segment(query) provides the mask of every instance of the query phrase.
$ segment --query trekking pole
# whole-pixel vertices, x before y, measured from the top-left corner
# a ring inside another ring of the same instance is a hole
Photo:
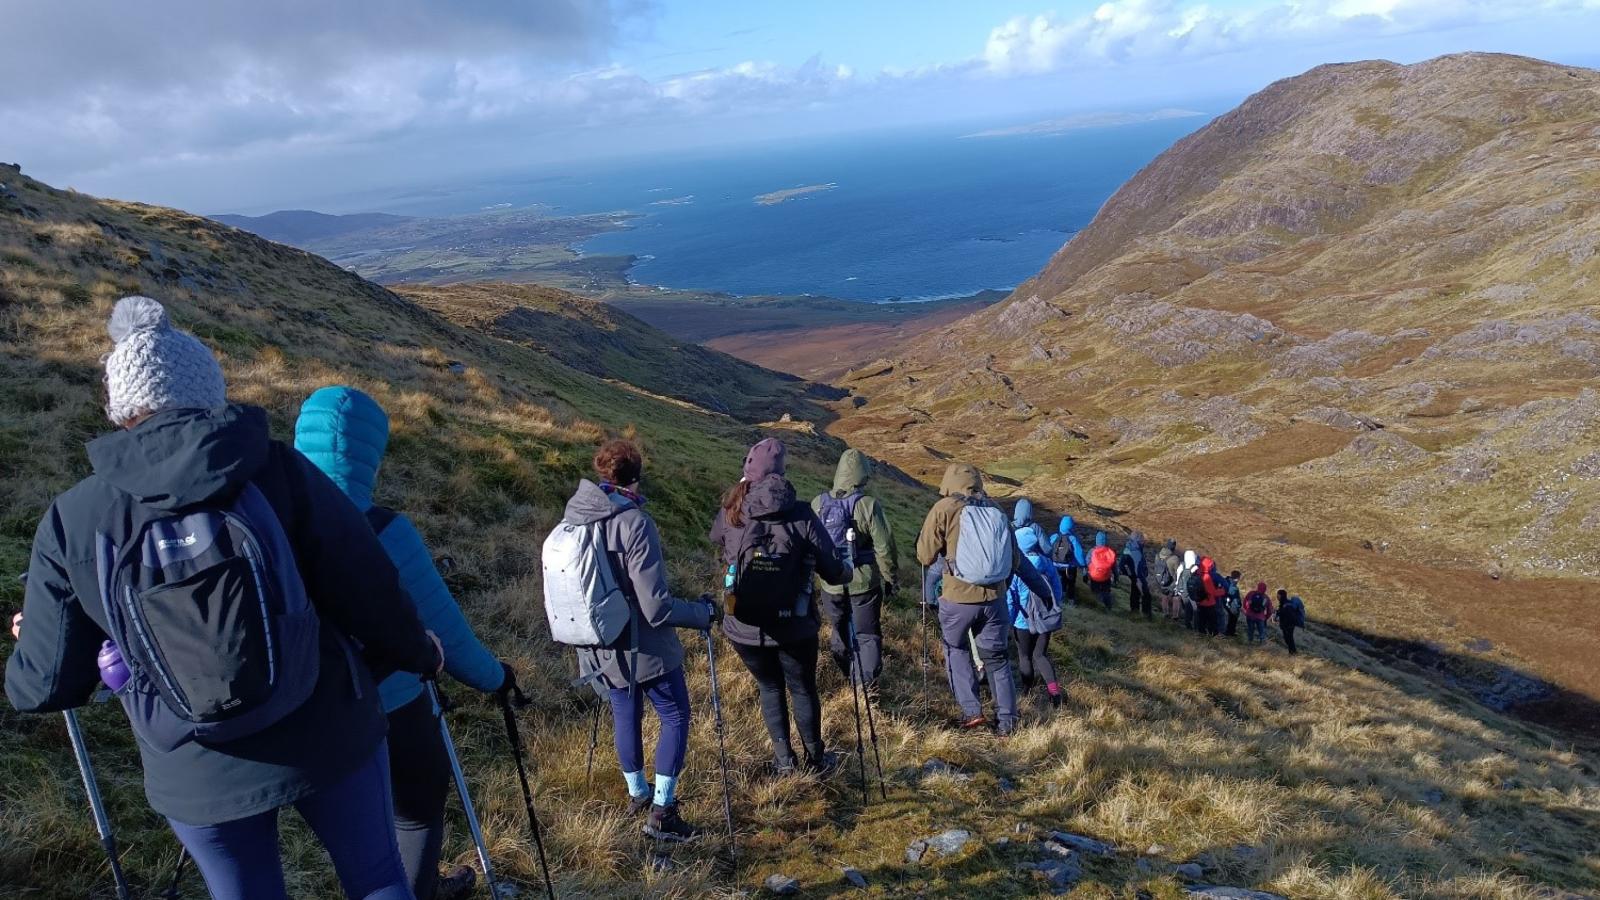
[[[919,602],[921,622],[921,651],[922,691],[924,702],[926,699],[930,661],[929,636],[928,604],[925,594],[919,593]],[[926,566],[921,567],[923,585],[926,585]]]
[[[482,831],[468,788],[467,782],[451,734],[444,716],[446,703],[433,681],[427,681],[426,685],[439,726],[440,734],[450,765],[455,785],[484,876],[485,884],[489,891],[490,897],[496,900],[501,896]]]
[[[103,847],[107,855],[119,900],[131,900],[132,893],[120,864],[118,852],[112,827],[104,806],[85,741],[74,710],[69,709],[62,712],[98,833]]]
[[[586,789],[592,792],[592,774],[594,757],[597,749],[600,714],[600,707],[597,703],[593,711],[591,733],[591,739],[588,751],[586,767]]]
[[[542,830],[535,812],[533,798],[523,757],[523,747],[513,708],[513,697],[518,707],[528,706],[529,702],[518,686],[513,684],[510,692],[501,694],[499,698],[508,738],[519,775],[519,779],[532,834],[536,847],[541,870],[549,900],[555,900],[555,894],[542,839]]]
[[[735,832],[731,802],[731,792],[725,746],[724,721],[716,669],[714,649],[714,641],[710,628],[705,631],[707,648],[710,695],[713,712],[714,729],[717,737],[723,789],[723,801],[725,820],[728,831],[730,862],[736,863],[737,854]]]
[[[180,853],[170,883],[162,896],[167,900],[179,900],[180,895],[179,890],[182,877],[190,858],[186,846],[180,844]]]
[[[867,716],[868,731],[873,750],[880,783],[880,792],[883,800],[887,800],[886,786],[878,738],[875,727],[875,720],[870,692],[867,687],[857,634],[852,617],[849,632],[852,650],[855,660],[856,669],[860,676],[860,689]],[[846,596],[847,608],[849,605],[848,592]]]
[[[865,762],[865,744],[862,726],[860,685],[853,673],[847,671],[846,675],[851,687],[856,739],[856,750],[864,808],[870,804],[870,795]],[[842,554],[845,572],[845,584],[843,588],[844,612],[848,626],[847,632],[853,647],[856,643],[854,638],[853,607],[849,591],[849,581],[853,578],[854,562],[854,528],[848,528]]]

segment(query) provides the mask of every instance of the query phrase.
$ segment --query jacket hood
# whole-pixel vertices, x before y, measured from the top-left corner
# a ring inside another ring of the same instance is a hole
[[[1202,573],[1208,575],[1214,574],[1215,562],[1209,557],[1202,557],[1199,564]]]
[[[1023,527],[1016,532],[1016,537],[1020,551],[1026,553],[1038,553],[1040,543],[1038,531],[1033,528]]]
[[[771,518],[782,514],[796,502],[795,488],[783,476],[774,474],[765,477],[751,484],[748,489],[742,507],[745,516],[751,519]]]
[[[1164,549],[1173,554],[1177,553],[1178,549],[1176,540],[1170,538],[1165,541]]]
[[[1095,547],[1103,547],[1107,545],[1107,535],[1102,531],[1096,533],[1095,538]]]
[[[1195,551],[1190,550],[1184,552],[1183,563],[1186,568],[1192,569],[1198,567],[1198,558]]]
[[[351,387],[333,386],[316,390],[302,404],[295,426],[295,447],[323,472],[362,510],[370,509],[377,474],[386,451],[390,421],[379,404],[367,394]]]
[[[954,463],[947,467],[941,483],[940,494],[944,496],[962,495],[967,496],[981,494],[983,490],[981,475],[976,467],[962,463]]]
[[[833,483],[833,490],[836,495],[843,496],[864,488],[874,473],[874,462],[858,449],[851,448],[844,451],[838,463]]]
[[[155,414],[133,429],[114,432],[91,441],[86,447],[94,473],[114,486],[138,499],[141,503],[161,509],[180,509],[239,488],[259,471],[268,457],[270,434],[265,410],[251,406],[231,405],[209,410],[173,410]]]
[[[1021,528],[1033,524],[1033,507],[1030,500],[1022,497],[1015,505],[1012,519],[1014,527]]]
[[[1075,526],[1075,522],[1072,516],[1063,516],[1058,525],[1058,534],[1066,535],[1071,533]]]
[[[1264,582],[1259,582],[1256,586],[1255,591],[1264,595],[1267,593],[1267,584]]]
[[[601,521],[625,509],[633,508],[637,505],[630,499],[619,493],[609,493],[595,483],[587,479],[582,479],[577,490],[566,505],[563,520],[568,523],[586,525]]]
[[[1130,536],[1125,546],[1136,552],[1143,550],[1144,538],[1142,532],[1134,531]]]

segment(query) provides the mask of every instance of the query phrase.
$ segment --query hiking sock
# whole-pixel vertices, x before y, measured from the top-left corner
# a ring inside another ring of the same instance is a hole
[[[649,791],[649,786],[643,770],[636,772],[624,772],[623,776],[625,780],[630,798],[636,798],[646,795]]]
[[[677,776],[669,776],[658,773],[655,778],[654,804],[666,808],[675,802],[675,788],[678,780]]]
[[[1050,696],[1059,696],[1060,692],[1059,682],[1051,682],[1045,685]]]

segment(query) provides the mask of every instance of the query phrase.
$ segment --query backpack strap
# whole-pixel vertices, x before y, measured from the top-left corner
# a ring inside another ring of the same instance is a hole
[[[366,510],[365,516],[374,534],[381,536],[388,526],[399,516],[398,512],[388,507],[373,505]]]

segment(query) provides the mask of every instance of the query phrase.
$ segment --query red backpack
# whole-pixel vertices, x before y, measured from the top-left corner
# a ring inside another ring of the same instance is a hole
[[[1110,580],[1116,563],[1116,554],[1109,547],[1097,546],[1091,551],[1088,569],[1089,576],[1092,581],[1104,582]]]

